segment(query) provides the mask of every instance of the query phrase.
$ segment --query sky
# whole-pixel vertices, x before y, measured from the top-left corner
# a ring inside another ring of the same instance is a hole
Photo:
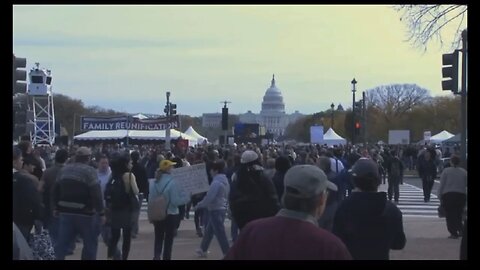
[[[64,6],[56,5],[37,6],[16,4],[13,8],[13,51],[16,56],[27,58],[27,70],[39,62],[41,67],[52,70],[52,91],[82,100],[86,106],[96,106],[132,113],[163,114],[167,91],[171,92],[171,102],[177,104],[177,113],[192,116],[221,112],[221,101],[227,100],[230,113],[236,114],[251,111],[257,114],[261,109],[261,102],[274,74],[277,86],[282,93],[287,114],[298,111],[307,115],[329,109],[331,103],[348,108],[352,103],[351,80],[356,78],[357,100],[361,98],[361,92],[382,85],[397,83],[414,83],[430,91],[431,96],[451,94],[441,89],[441,54],[451,52],[451,46],[431,42],[426,50],[414,47],[407,40],[407,24],[400,20],[401,14],[388,5],[288,5],[99,5],[95,6],[73,5]],[[453,40],[453,31],[444,33],[444,40]]]

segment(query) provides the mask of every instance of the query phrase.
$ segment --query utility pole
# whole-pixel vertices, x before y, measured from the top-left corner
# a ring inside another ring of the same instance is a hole
[[[126,147],[124,148],[129,149],[129,139],[130,123],[130,118],[129,114],[126,114],[127,128],[126,144]]]
[[[352,94],[353,98],[352,103],[352,146],[354,146],[355,140],[355,131],[356,126],[355,117],[355,94],[356,90],[355,86],[357,82],[354,77],[352,81],[351,80],[352,88]]]
[[[467,38],[467,29],[462,31],[462,68],[461,95],[461,129],[462,127],[461,136],[461,150],[460,148],[461,156],[461,162],[465,169],[467,167],[467,150],[466,146],[467,142],[467,88],[466,84],[467,70],[467,55],[468,51]]]
[[[226,101],[224,101],[219,102],[224,104],[224,106],[222,109],[222,120],[221,125],[222,123],[222,128],[224,131],[224,146],[228,145],[227,144],[228,123],[228,111],[227,104],[232,102],[224,100]]]
[[[169,125],[170,119],[170,99],[169,101],[170,96],[170,92],[168,90],[166,93],[166,104],[164,112],[166,113],[167,120],[166,135],[165,146],[165,150],[169,151],[171,150],[170,143],[171,140],[170,135],[170,129]]]
[[[362,112],[363,118],[362,116],[363,124],[363,133],[362,131],[363,139],[363,143],[365,148],[367,147],[366,142],[367,135],[366,116],[366,110],[365,91],[363,91],[362,94]]]

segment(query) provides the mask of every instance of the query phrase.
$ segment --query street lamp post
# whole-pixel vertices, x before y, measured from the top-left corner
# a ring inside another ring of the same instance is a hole
[[[461,154],[461,163],[466,169],[467,167],[467,108],[467,59],[468,47],[467,36],[467,31],[466,29],[462,31],[462,71],[461,88],[462,90],[460,94],[461,96],[461,146],[460,150]]]
[[[331,127],[333,130],[334,120],[334,106],[335,106],[333,102],[332,103],[330,106],[331,108]]]
[[[171,149],[170,142],[171,144],[171,133],[170,128],[168,124],[170,120],[170,99],[169,101],[170,96],[170,92],[168,90],[166,93],[166,101],[167,99],[165,110],[167,121],[167,126],[165,134],[166,134],[165,139],[165,149],[166,151],[170,151]]]
[[[351,80],[352,88],[353,99],[352,104],[352,146],[354,145],[355,137],[355,95],[356,89],[355,87],[357,82],[354,77],[352,81]]]
[[[365,91],[363,91],[362,94],[362,118],[363,122],[362,127],[362,131],[363,141],[364,147],[367,147],[367,138],[366,134],[367,130],[366,124],[367,120],[366,109],[366,104]]]

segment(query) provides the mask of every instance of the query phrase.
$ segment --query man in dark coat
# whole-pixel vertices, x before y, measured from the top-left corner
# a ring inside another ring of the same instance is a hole
[[[395,204],[387,200],[386,192],[376,192],[381,182],[377,164],[369,158],[360,158],[353,166],[350,172],[352,173],[355,190],[349,197],[342,201],[336,212],[332,232],[340,238],[346,245],[354,260],[388,260],[390,249],[398,250],[403,249],[406,243],[406,237],[403,229],[402,214]]]
[[[40,181],[40,183],[43,201],[45,207],[44,224],[48,230],[53,243],[54,245],[57,240],[58,230],[58,218],[53,216],[53,193],[54,187],[58,173],[63,168],[66,161],[68,157],[68,152],[64,149],[59,149],[55,155],[55,165],[45,170]]]
[[[13,188],[12,192],[13,198],[13,211],[12,213],[13,221],[17,226],[27,241],[28,242],[30,238],[30,233],[36,220],[41,220],[42,204],[41,197],[36,185],[29,176],[19,171],[23,165],[23,159],[21,151],[18,147],[13,147]]]
[[[402,162],[399,158],[397,153],[394,149],[391,152],[391,157],[389,160],[387,169],[388,173],[388,198],[391,202],[393,196],[395,202],[398,203],[399,201],[399,187],[400,183],[402,183],[403,176],[404,166]]]
[[[323,213],[328,195],[327,189],[336,190],[337,188],[333,183],[329,182],[324,172],[315,165],[297,165],[288,170],[285,176],[285,186],[282,199],[283,208],[274,216],[253,220],[246,225],[224,259],[231,260],[350,260],[351,256],[344,244],[338,237],[318,226],[317,220]]]
[[[274,186],[272,182],[264,176],[263,169],[259,164],[259,157],[257,153],[251,150],[246,150],[241,157],[241,166],[238,172],[234,174],[229,196],[229,203],[234,220],[236,221],[240,230],[250,221],[260,218],[274,216],[280,208],[280,206]]]
[[[422,180],[422,184],[424,197],[424,202],[429,202],[432,188],[434,183],[434,179],[436,178],[437,169],[436,167],[435,160],[432,155],[432,151],[426,150],[418,159],[417,169],[419,175]]]

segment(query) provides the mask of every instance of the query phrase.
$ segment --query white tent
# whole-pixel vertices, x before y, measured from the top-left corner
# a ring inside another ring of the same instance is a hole
[[[327,146],[340,145],[345,145],[346,143],[346,139],[343,138],[336,133],[335,132],[332,128],[328,128],[330,129],[324,134],[323,139],[323,143],[329,145]]]
[[[148,117],[140,113],[137,114],[132,116],[133,118],[142,119],[148,119]]]
[[[203,141],[208,141],[208,139],[202,136],[195,131],[191,125],[184,133],[194,138],[196,138],[199,144],[203,144],[205,142]]]
[[[456,143],[460,143],[461,141],[461,135],[460,133],[446,140],[445,140],[441,142],[447,144],[450,143],[454,144]]]
[[[431,136],[430,141],[432,143],[440,143],[445,140],[449,139],[455,136],[456,135],[452,134],[445,130],[443,130],[443,131],[433,136]]]
[[[166,130],[104,130],[100,131],[92,130],[74,137],[75,140],[112,140],[123,139],[128,136],[129,139],[150,140],[165,140],[166,134]],[[176,139],[180,137],[189,141],[189,146],[193,146],[198,143],[197,139],[193,137],[181,132],[171,128],[170,133],[171,138]]]
[[[74,136],[75,141],[76,140],[116,140],[125,138],[127,135],[127,130],[92,130],[76,136]]]
[[[166,136],[166,131],[164,130],[129,130],[129,138],[133,139],[154,140],[164,140]],[[198,143],[197,139],[187,134],[181,132],[174,129],[170,129],[170,137],[176,139],[180,137],[189,141],[189,146],[193,146],[197,144]]]

